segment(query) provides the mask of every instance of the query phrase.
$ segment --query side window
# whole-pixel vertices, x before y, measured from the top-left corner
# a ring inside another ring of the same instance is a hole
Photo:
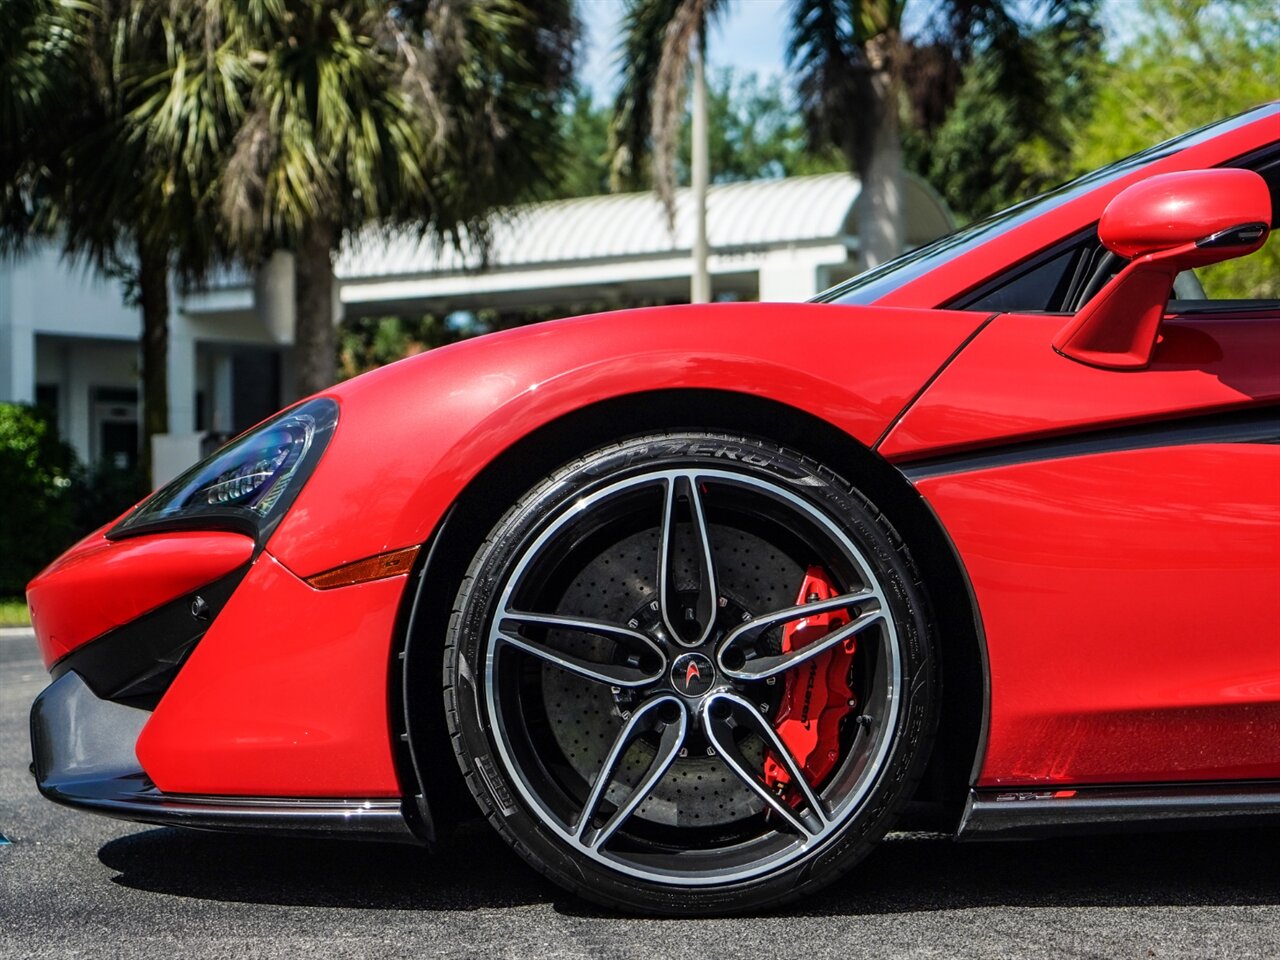
[[[1072,237],[949,304],[948,308],[992,312],[1058,312],[1067,309],[1066,304],[1072,290],[1077,287],[1098,246],[1096,229]]]
[[[963,309],[997,312],[1040,312],[1057,310],[1073,272],[1073,266],[1080,253],[1076,248],[1055,253],[1008,279],[1003,279],[999,286],[980,292],[962,305]]]

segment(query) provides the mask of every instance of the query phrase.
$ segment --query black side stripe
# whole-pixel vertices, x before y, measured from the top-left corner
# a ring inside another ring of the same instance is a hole
[[[1228,413],[1189,417],[1048,439],[1017,443],[991,450],[919,461],[899,467],[912,483],[932,477],[983,470],[997,467],[1129,450],[1200,444],[1280,444],[1280,406],[1267,406]]]

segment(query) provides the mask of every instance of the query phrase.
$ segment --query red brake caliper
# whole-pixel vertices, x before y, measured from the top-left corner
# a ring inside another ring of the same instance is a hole
[[[856,638],[851,636],[830,650],[812,658],[785,674],[785,687],[774,727],[811,786],[819,784],[833,768],[839,754],[839,730],[841,721],[857,704],[849,683],[849,674],[856,647]],[[784,629],[781,645],[783,654],[802,648],[850,621],[846,610],[835,610],[794,621]],[[796,602],[803,605],[838,595],[825,570],[812,565],[808,570]],[[800,801],[799,793],[790,785],[792,778],[780,760],[771,753],[766,756],[764,770],[766,784],[794,804]]]

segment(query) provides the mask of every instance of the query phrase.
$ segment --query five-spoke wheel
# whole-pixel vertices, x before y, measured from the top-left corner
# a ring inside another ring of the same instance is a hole
[[[855,858],[879,835],[921,761],[932,707],[927,693],[931,659],[904,553],[859,497],[817,465],[755,440],[682,435],[630,441],[576,463],[525,497],[498,525],[464,585],[448,651],[449,697],[459,756],[485,809],[518,848],[558,880],[607,902],[666,912],[720,911],[776,901]],[[815,570],[832,586],[822,595],[796,596]]]

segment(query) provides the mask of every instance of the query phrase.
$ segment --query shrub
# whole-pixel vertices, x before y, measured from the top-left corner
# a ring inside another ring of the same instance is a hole
[[[21,596],[29,579],[75,539],[76,531],[73,503],[73,485],[78,463],[72,449],[58,437],[56,430],[37,408],[0,402],[0,573],[0,596]]]
[[[74,505],[72,517],[76,537],[80,537],[115,519],[148,494],[149,487],[141,470],[122,470],[106,462],[100,462],[93,467],[77,468],[73,477],[72,489]]]

